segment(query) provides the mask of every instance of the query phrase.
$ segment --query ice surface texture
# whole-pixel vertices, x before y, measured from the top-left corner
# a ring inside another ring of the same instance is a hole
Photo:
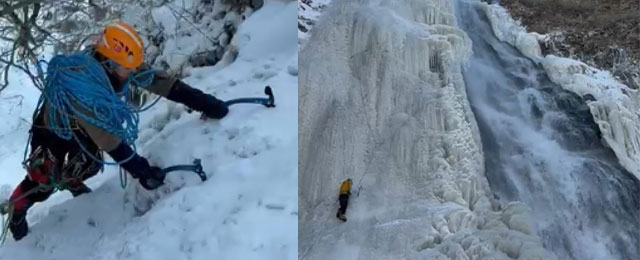
[[[304,259],[468,259],[496,258],[544,259],[545,253],[539,239],[533,234],[529,211],[521,203],[513,203],[502,209],[492,207],[477,127],[469,106],[461,73],[461,64],[471,56],[471,41],[457,26],[450,1],[415,1],[351,1],[335,2],[316,26],[301,52],[299,130],[299,202],[301,215],[299,221],[299,255]],[[340,181],[349,177],[354,180],[354,191],[347,214],[349,221],[341,225],[335,218],[337,191]]]

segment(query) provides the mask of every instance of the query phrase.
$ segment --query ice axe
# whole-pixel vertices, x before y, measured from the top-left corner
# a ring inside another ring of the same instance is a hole
[[[165,168],[161,170],[161,173],[165,175],[166,176],[169,172],[178,171],[192,171],[196,173],[200,177],[203,182],[207,180],[207,177],[201,165],[201,160],[199,159],[195,159],[193,163],[193,165],[176,165]]]
[[[229,106],[242,103],[257,104],[263,105],[268,108],[272,108],[276,106],[275,103],[275,99],[272,90],[270,86],[265,86],[264,92],[267,96],[267,98],[243,98],[233,99],[223,102],[224,105],[228,107]],[[207,117],[204,113],[200,115],[200,119],[205,120],[207,119]],[[191,113],[191,109],[186,110],[190,113]]]
[[[235,104],[244,103],[251,103],[264,105],[265,107],[270,108],[275,107],[275,101],[274,96],[272,90],[270,86],[266,86],[264,92],[268,97],[266,98],[241,98],[229,100],[223,103],[227,106],[230,106]]]
[[[192,165],[176,165],[165,168],[160,171],[165,177],[168,173],[175,171],[191,171],[197,174],[203,182],[207,180],[207,177],[201,165],[201,160],[199,159],[195,159]],[[146,181],[148,185],[153,186],[160,186],[160,184],[158,180],[154,179],[148,179],[144,181]]]

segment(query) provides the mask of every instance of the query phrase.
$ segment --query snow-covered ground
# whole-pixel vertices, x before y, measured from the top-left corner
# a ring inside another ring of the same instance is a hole
[[[300,54],[300,143],[299,156],[300,182],[300,258],[308,259],[550,259],[534,229],[530,211],[523,203],[513,202],[501,207],[494,201],[485,176],[482,146],[474,116],[471,112],[461,72],[462,65],[471,56],[471,43],[465,32],[458,28],[452,0],[369,1],[347,0],[332,3],[315,26]],[[335,218],[339,183],[346,178],[353,178],[354,186],[345,224]]]
[[[194,158],[200,158],[210,179],[203,184],[193,173],[180,172],[171,173],[163,187],[153,192],[146,191],[131,179],[125,191],[121,190],[116,167],[110,167],[88,182],[95,192],[74,199],[66,192],[55,194],[46,202],[35,205],[29,212],[30,235],[16,243],[10,236],[0,251],[0,259],[297,259],[297,199],[297,137],[298,57],[297,33],[294,22],[297,12],[297,2],[268,1],[262,8],[251,15],[240,26],[235,40],[240,54],[233,63],[190,70],[185,82],[223,99],[250,96],[263,96],[264,85],[271,85],[275,94],[277,107],[270,109],[255,105],[235,105],[224,120],[201,121],[197,113],[188,114],[183,106],[164,100],[142,115],[138,149],[154,164],[162,167],[191,163]],[[0,113],[4,123],[0,129],[0,167],[3,171],[0,180],[5,191],[13,188],[25,174],[20,165],[31,114],[37,98],[37,90],[16,79],[11,87],[0,94]],[[25,97],[20,107],[17,93]]]
[[[582,62],[552,55],[542,56],[539,43],[547,38],[543,35],[526,31],[520,23],[511,18],[505,9],[496,4],[490,4],[482,3],[485,11],[492,24],[494,33],[498,39],[508,42],[519,50],[526,56],[543,66],[551,80],[558,84],[567,90],[575,93],[584,98],[590,109],[593,117],[600,129],[605,143],[612,148],[621,164],[630,172],[640,179],[640,112],[640,92],[636,89],[632,89],[616,80],[609,72],[599,70]]]

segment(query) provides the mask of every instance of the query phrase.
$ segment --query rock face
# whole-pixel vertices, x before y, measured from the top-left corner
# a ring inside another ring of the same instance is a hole
[[[519,19],[529,31],[551,35],[547,44],[542,46],[543,54],[553,54],[557,56],[574,58],[601,69],[610,71],[621,81],[629,87],[637,89],[640,85],[640,3],[636,0],[503,0],[499,3],[504,6],[514,18]]]

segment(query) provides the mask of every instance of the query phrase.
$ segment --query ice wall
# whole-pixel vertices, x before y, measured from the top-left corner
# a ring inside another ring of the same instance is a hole
[[[547,39],[543,36],[535,33],[528,33],[520,23],[512,19],[503,7],[480,2],[491,22],[495,34],[498,39],[508,42],[519,50],[526,56],[541,64],[552,81],[569,91],[573,92],[582,97],[589,107],[594,120],[598,124],[604,143],[614,151],[621,165],[640,179],[640,111],[640,92],[636,89],[632,89],[617,81],[609,72],[600,70],[578,61],[552,55],[542,56],[538,42]]]
[[[347,1],[333,3],[318,25],[300,54],[299,170],[299,254],[302,259],[452,259],[547,259],[546,254],[533,230],[528,209],[520,203],[512,203],[503,209],[493,206],[484,170],[481,144],[475,120],[469,106],[461,73],[461,65],[471,55],[470,40],[457,26],[450,0],[371,1]],[[340,181],[347,178],[354,179],[354,190],[347,216],[350,220],[342,225],[335,219],[337,191]]]

